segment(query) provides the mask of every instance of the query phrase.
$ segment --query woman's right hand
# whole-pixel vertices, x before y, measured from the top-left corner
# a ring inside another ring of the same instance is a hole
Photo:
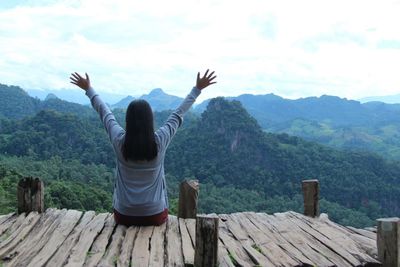
[[[90,81],[89,77],[87,73],[85,73],[86,79],[81,76],[76,72],[73,72],[70,77],[71,83],[76,85],[85,91],[87,91],[90,87]]]
[[[208,86],[216,83],[216,81],[213,82],[213,81],[217,76],[214,75],[214,71],[213,71],[209,74],[208,75],[209,70],[207,68],[207,70],[202,78],[200,78],[200,73],[199,71],[197,75],[196,88],[198,88],[200,91]]]

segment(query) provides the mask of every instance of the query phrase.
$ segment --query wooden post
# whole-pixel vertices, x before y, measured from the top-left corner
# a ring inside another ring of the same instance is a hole
[[[311,217],[318,217],[320,212],[319,209],[319,181],[317,180],[303,180],[302,182],[302,186],[304,201],[304,215]]]
[[[205,215],[201,216],[197,216],[196,223],[196,230],[194,266],[197,267],[214,267],[218,266],[218,258],[219,222],[219,217],[212,215]]]
[[[181,218],[196,218],[197,212],[197,208],[199,189],[199,185],[198,180],[184,180],[180,185],[179,201],[178,212],[178,217]]]
[[[384,218],[376,220],[378,224],[377,235],[377,239],[378,259],[382,264],[383,267],[400,267],[400,256],[399,251],[400,239],[399,235],[400,235],[400,218]]]
[[[20,180],[18,184],[17,192],[18,206],[18,213],[22,213],[24,212],[28,213],[32,211],[36,211],[40,213],[44,212],[44,188],[43,183],[40,179],[31,177],[27,177]]]

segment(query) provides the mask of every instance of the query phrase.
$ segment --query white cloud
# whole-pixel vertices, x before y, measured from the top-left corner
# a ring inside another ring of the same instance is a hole
[[[265,1],[259,0],[237,1],[220,0],[156,1],[55,0],[51,1],[19,1],[14,5],[0,6],[0,82],[19,85],[28,88],[60,88],[73,87],[67,82],[70,71],[89,72],[96,87],[101,90],[126,94],[143,94],[156,87],[160,87],[173,94],[184,96],[194,82],[197,71],[211,68],[217,70],[218,84],[203,94],[202,98],[220,95],[236,95],[244,93],[273,93],[289,97],[295,97],[328,94],[351,98],[398,93],[400,81],[400,58],[396,43],[400,41],[399,1],[307,1]]]

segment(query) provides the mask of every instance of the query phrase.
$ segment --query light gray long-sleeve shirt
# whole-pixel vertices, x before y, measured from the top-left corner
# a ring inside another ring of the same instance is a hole
[[[165,124],[155,132],[155,140],[157,144],[158,153],[155,159],[148,161],[135,162],[130,160],[126,161],[123,156],[122,152],[122,148],[125,138],[125,130],[119,125],[110,109],[101,99],[93,88],[87,89],[86,94],[89,98],[94,109],[98,112],[106,130],[111,142],[117,158],[116,167],[116,178],[113,196],[113,206],[119,213],[130,216],[147,216],[156,214],[161,212],[168,207],[168,203],[165,178],[164,169],[164,160],[166,150],[172,138],[183,121],[183,114],[187,112],[202,91],[194,87],[181,104],[168,118]]]

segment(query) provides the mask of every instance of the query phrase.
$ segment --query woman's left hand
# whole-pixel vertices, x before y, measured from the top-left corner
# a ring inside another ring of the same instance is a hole
[[[87,73],[85,73],[86,79],[81,76],[76,72],[73,72],[70,77],[71,83],[76,85],[85,91],[87,91],[90,87],[90,81],[89,77]]]

